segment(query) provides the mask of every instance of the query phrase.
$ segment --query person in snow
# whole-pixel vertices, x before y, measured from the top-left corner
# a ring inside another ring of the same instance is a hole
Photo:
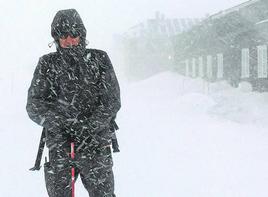
[[[26,109],[30,118],[36,123],[44,127],[46,136],[46,144],[49,149],[49,161],[45,163],[45,177],[47,190],[49,197],[67,197],[71,196],[71,168],[75,166],[75,178],[80,175],[82,182],[90,197],[115,197],[114,190],[114,178],[112,169],[113,163],[111,149],[111,145],[113,133],[111,129],[111,123],[114,119],[121,106],[119,85],[111,62],[106,52],[99,50],[86,48],[86,29],[77,11],[72,9],[58,11],[55,16],[51,26],[51,34],[56,45],[57,51],[43,56],[39,60],[28,93],[28,97]],[[70,143],[75,142],[75,160],[70,159]]]

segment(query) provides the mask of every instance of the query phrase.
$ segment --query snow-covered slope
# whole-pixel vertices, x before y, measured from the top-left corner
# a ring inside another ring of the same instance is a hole
[[[122,94],[122,108],[118,116],[118,123],[120,127],[118,134],[121,149],[121,153],[114,155],[114,170],[116,181],[116,192],[118,197],[216,197],[266,197],[268,193],[268,135],[266,118],[268,114],[268,93],[250,93],[245,86],[235,90],[223,82],[214,84],[210,84],[198,79],[193,80],[170,72],[165,72],[146,80],[131,84],[120,81]],[[41,128],[32,123],[27,116],[25,109],[27,89],[32,76],[32,71],[24,71],[11,82],[11,78],[2,76],[0,86],[1,92],[6,92],[5,96],[0,97],[1,106],[0,143],[1,166],[0,170],[1,178],[1,185],[0,196],[20,197],[39,196],[46,196],[43,174],[43,169],[38,174],[28,171],[35,159]],[[77,186],[77,197],[88,196],[79,180]],[[26,79],[26,83],[20,83]]]
[[[268,136],[266,120],[268,102],[267,93],[263,94],[248,92],[243,89],[234,89],[224,83],[208,84],[201,80],[188,79],[173,73],[167,72],[138,83],[127,86],[123,89],[123,107],[119,117],[121,128],[119,135],[122,150],[121,154],[115,156],[115,170],[117,177],[117,189],[119,196],[138,197],[177,197],[181,196],[188,197],[233,197],[268,196],[268,190],[266,186],[268,182]]]

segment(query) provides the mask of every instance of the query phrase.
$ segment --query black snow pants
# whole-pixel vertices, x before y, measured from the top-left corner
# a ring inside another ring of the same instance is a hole
[[[56,147],[49,151],[49,162],[46,162],[44,166],[45,172],[45,176],[46,186],[49,197],[71,197],[71,169],[73,165],[75,168],[75,180],[77,179],[78,175],[80,175],[82,182],[90,197],[115,197],[114,190],[114,178],[112,169],[113,163],[111,150],[110,146],[101,147],[94,150],[91,150],[75,153],[75,158],[73,161],[70,157],[70,144],[66,144],[59,147]]]

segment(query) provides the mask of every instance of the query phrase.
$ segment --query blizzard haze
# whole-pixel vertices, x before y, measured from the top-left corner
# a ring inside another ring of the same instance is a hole
[[[89,47],[98,48],[105,50],[109,50],[112,40],[114,34],[122,34],[137,23],[142,22],[148,18],[153,18],[157,10],[170,18],[175,17],[187,17],[191,18],[198,17],[202,18],[207,14],[212,14],[242,2],[246,0],[214,0],[216,1],[204,0],[197,1],[193,0],[146,0],[148,1],[136,0],[78,0],[74,1],[66,0],[59,0],[55,1],[51,0],[36,0],[17,1],[11,0],[9,1],[1,0],[0,14],[1,18],[0,23],[2,31],[0,39],[2,46],[0,50],[1,55],[5,60],[4,68],[16,68],[21,67],[22,69],[33,65],[37,58],[42,54],[52,51],[46,46],[49,42],[53,41],[50,35],[50,26],[53,18],[56,12],[61,9],[76,8],[80,14],[84,22],[87,29],[87,38],[90,43]],[[11,53],[15,58],[9,59]]]
[[[119,140],[121,152],[113,155],[114,159],[115,187],[117,197],[268,197],[268,191],[268,135],[267,131],[268,103],[268,93],[261,93],[251,92],[247,85],[235,89],[223,81],[212,85],[200,79],[191,79],[174,72],[167,71],[137,82],[130,83],[124,80],[124,76],[118,76],[121,89],[122,107],[118,114],[117,119],[120,129],[117,134]],[[115,34],[123,34],[131,27],[150,18],[154,18],[156,11],[160,11],[168,18],[202,18],[207,14],[213,14],[241,3],[246,0],[74,0],[27,0],[23,1],[5,0],[0,0],[0,44],[1,65],[0,80],[0,125],[1,185],[0,196],[11,197],[40,197],[47,196],[45,185],[43,169],[35,173],[28,170],[34,163],[41,132],[41,128],[30,120],[25,109],[28,89],[39,57],[55,50],[54,46],[50,49],[47,44],[53,41],[50,32],[50,25],[57,11],[61,9],[74,8],[79,12],[87,29],[87,38],[90,42],[88,47],[100,49],[107,51],[113,63],[116,73],[120,73],[120,67],[114,59],[111,45]],[[77,197],[88,196],[80,181],[77,181]]]

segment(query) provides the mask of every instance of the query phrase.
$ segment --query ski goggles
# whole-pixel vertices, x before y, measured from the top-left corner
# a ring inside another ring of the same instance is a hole
[[[80,31],[75,29],[70,29],[72,30],[63,31],[59,33],[59,38],[68,38],[66,37],[70,36],[74,38],[81,36],[81,35]]]
[[[74,46],[78,46],[80,42],[80,38],[79,36],[75,37],[73,37],[69,35],[67,36],[66,37],[66,38],[63,37],[59,39],[59,43],[62,48],[70,48]]]

